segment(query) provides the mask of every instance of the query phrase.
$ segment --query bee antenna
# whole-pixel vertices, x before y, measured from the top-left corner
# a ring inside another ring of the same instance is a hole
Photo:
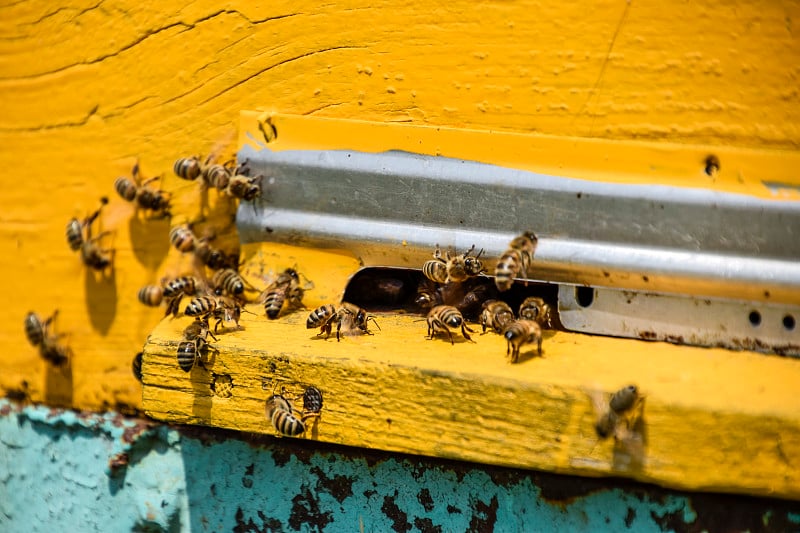
[[[371,315],[370,314],[367,318],[367,322],[371,321],[370,320],[374,323],[377,328],[377,329],[381,330],[380,326],[379,325],[376,320],[375,316]]]

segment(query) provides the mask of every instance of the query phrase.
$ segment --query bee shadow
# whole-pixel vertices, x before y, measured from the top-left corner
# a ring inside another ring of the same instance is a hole
[[[85,267],[85,285],[86,305],[92,327],[103,335],[107,334],[115,318],[118,296],[116,282],[116,270],[112,269],[108,275],[98,273],[92,269]]]
[[[62,366],[56,366],[45,362],[45,400],[48,405],[59,407],[71,407],[73,403],[73,373],[71,360]]]
[[[630,429],[626,438],[622,439],[615,439],[612,460],[612,467],[614,471],[633,472],[642,472],[646,453],[647,437],[647,428],[643,416],[639,416],[636,421]]]
[[[129,232],[133,254],[140,263],[150,270],[156,270],[165,259],[169,251],[170,243],[167,237],[170,230],[170,222],[168,218],[143,218],[135,214],[129,218]]]
[[[513,364],[519,364],[535,359],[544,357],[545,350],[543,348],[541,356],[536,346],[532,346],[531,348],[525,351],[521,350],[516,363]]]
[[[195,364],[189,373],[189,377],[193,392],[192,414],[199,419],[201,423],[206,424],[210,423],[211,419],[212,395],[214,394],[212,390],[213,375],[212,370],[216,359],[217,351],[209,347],[202,355],[201,364]]]

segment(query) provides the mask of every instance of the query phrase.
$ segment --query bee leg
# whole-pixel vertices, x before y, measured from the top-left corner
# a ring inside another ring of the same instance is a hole
[[[462,323],[462,329],[461,327],[462,333],[462,334],[466,340],[471,341],[472,341],[471,337],[468,335],[467,331],[472,331],[467,328],[466,327],[464,323]]]
[[[538,355],[542,356],[542,339],[540,336],[538,339],[537,345],[538,351]]]

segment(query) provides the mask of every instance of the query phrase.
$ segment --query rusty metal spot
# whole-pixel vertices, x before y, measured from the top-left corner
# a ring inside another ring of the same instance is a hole
[[[441,525],[434,525],[432,520],[429,518],[424,518],[416,517],[414,520],[414,526],[422,533],[442,533],[443,530]]]
[[[326,476],[324,471],[318,467],[312,467],[310,470],[311,473],[317,476],[318,480],[316,489],[319,491],[329,492],[340,504],[347,498],[353,495],[352,486],[355,481],[355,478],[342,475],[335,475],[331,477]]]
[[[480,500],[474,501],[472,505],[473,513],[469,526],[469,531],[494,531],[497,520],[497,511],[499,506],[498,497],[494,495],[488,504]]]
[[[333,521],[332,511],[321,512],[319,501],[305,485],[301,493],[295,496],[292,500],[292,507],[289,519],[289,526],[296,530],[301,530],[304,526],[309,527],[316,528],[317,531],[322,532],[326,526]]]
[[[392,529],[397,532],[404,532],[412,529],[412,525],[408,520],[408,515],[399,508],[392,497],[388,496],[385,496],[381,510],[386,516],[392,520]],[[393,497],[397,497],[397,492],[396,490]]]
[[[417,496],[419,502],[428,513],[434,509],[434,502],[431,496],[430,489],[424,488],[420,490]]]
[[[283,525],[280,520],[266,516],[263,512],[257,510],[257,514],[263,525],[263,527],[259,529],[257,525],[254,522],[251,516],[247,522],[244,521],[244,513],[242,509],[238,508],[235,516],[236,526],[231,530],[235,533],[272,533],[276,531],[283,531]]]

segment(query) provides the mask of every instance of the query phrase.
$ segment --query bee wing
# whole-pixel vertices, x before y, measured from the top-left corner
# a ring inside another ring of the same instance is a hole
[[[226,161],[230,159],[235,159],[235,154],[233,148],[236,132],[236,128],[229,128],[211,148],[206,159],[206,164],[217,161]]]
[[[593,410],[598,419],[601,417],[609,410],[608,401],[605,396],[602,392],[596,389],[592,389],[585,391],[590,400],[592,405]]]

